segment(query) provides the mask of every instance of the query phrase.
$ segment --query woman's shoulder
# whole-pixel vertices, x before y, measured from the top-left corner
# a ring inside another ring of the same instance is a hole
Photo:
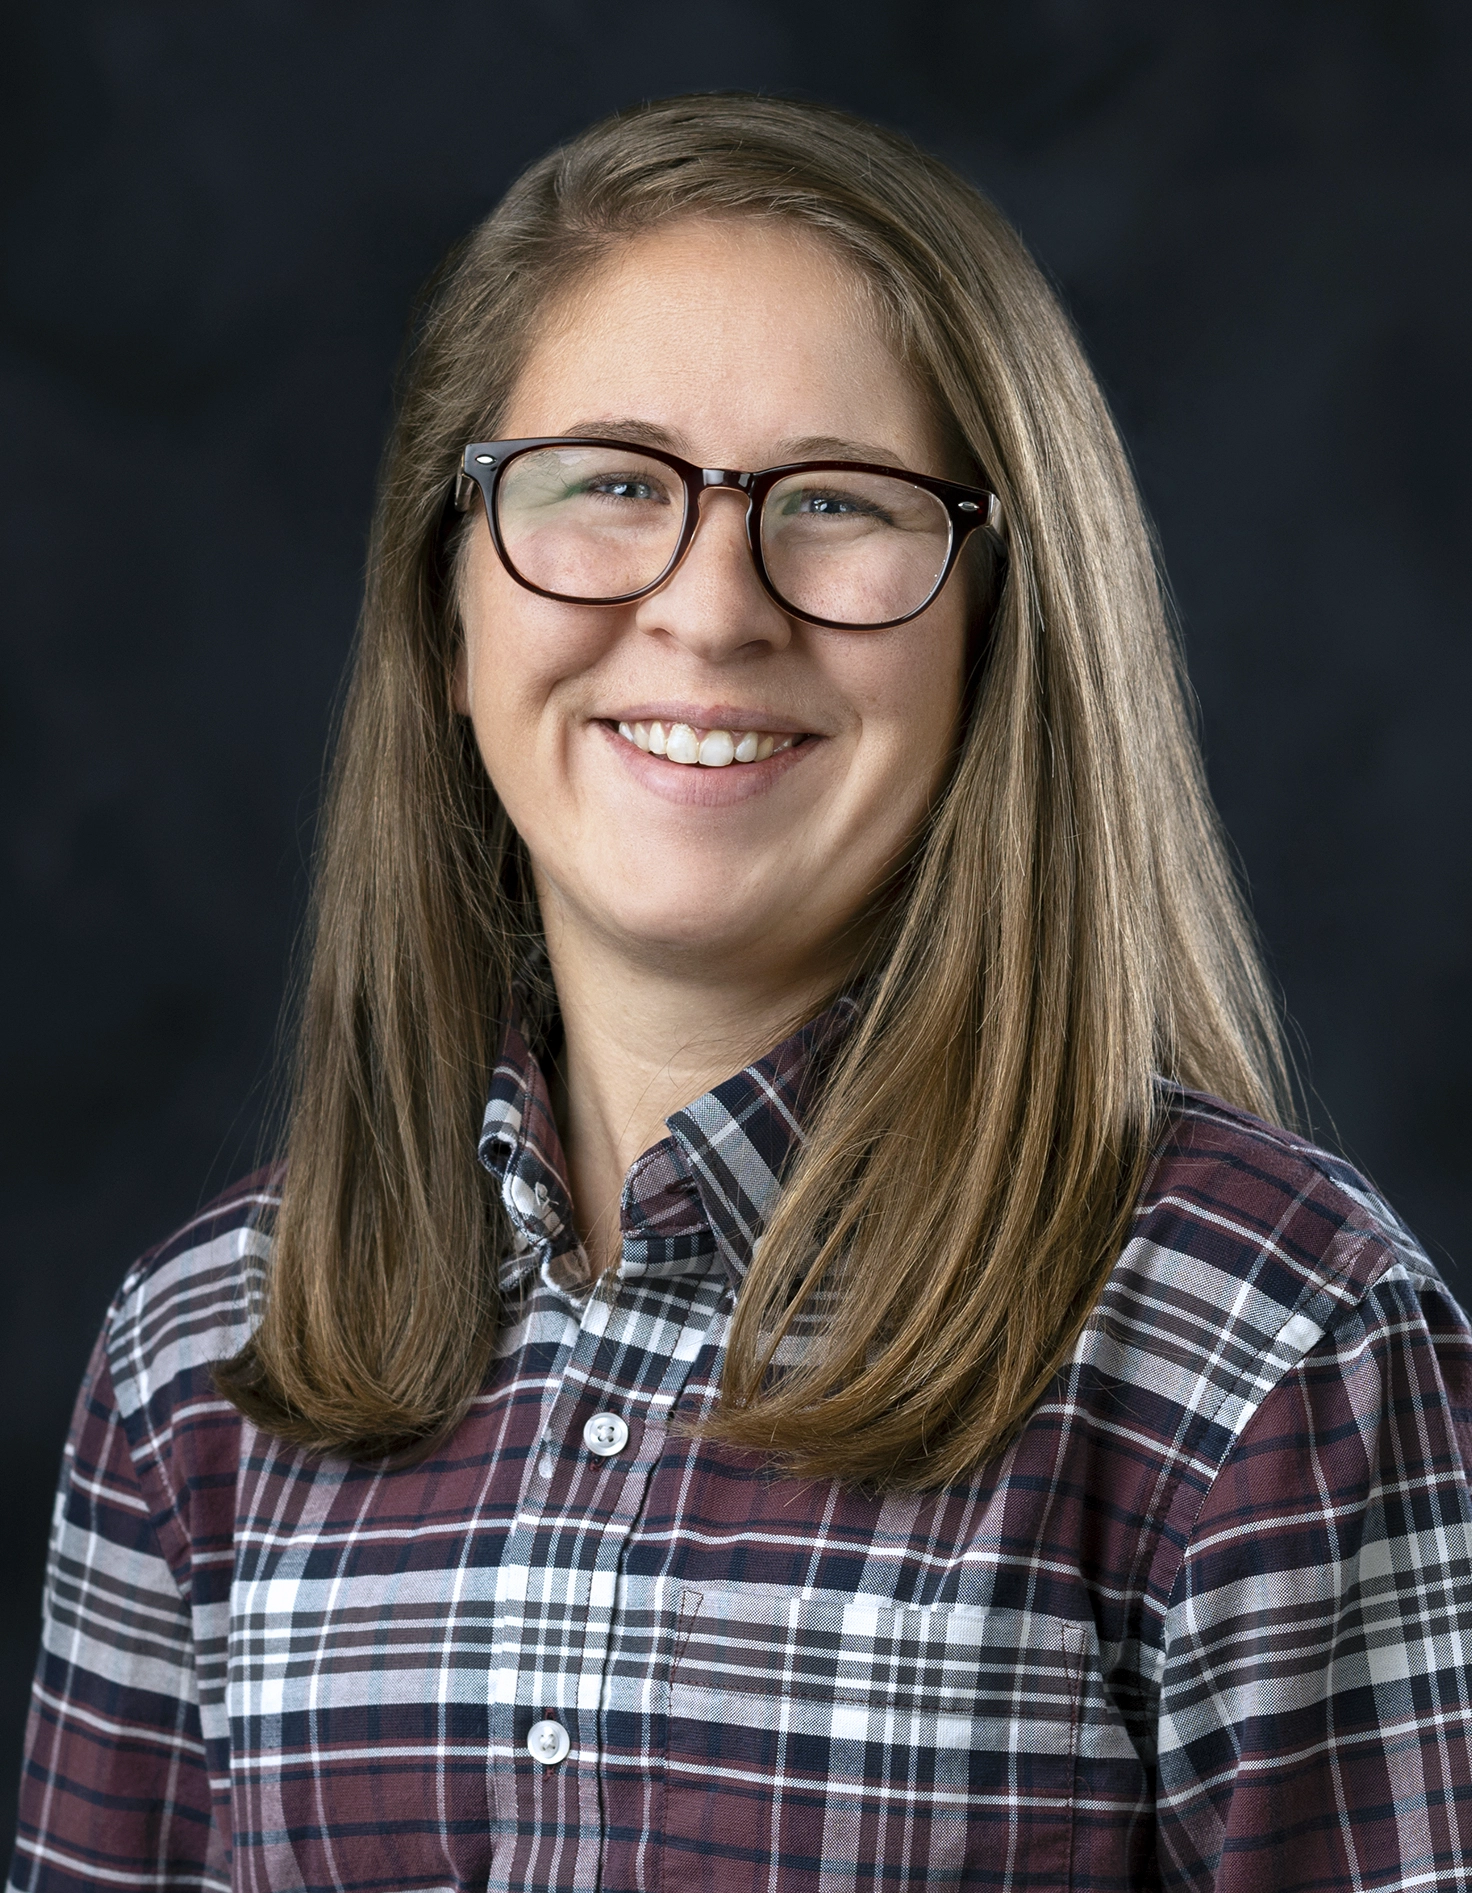
[[[1137,1208],[1136,1236],[1183,1246],[1238,1283],[1249,1275],[1264,1294],[1293,1307],[1323,1295],[1351,1303],[1389,1270],[1400,1268],[1438,1283],[1440,1278],[1419,1242],[1377,1189],[1351,1163],[1306,1138],[1204,1093],[1165,1083],[1163,1120],[1151,1171]]]
[[[267,1224],[279,1201],[280,1169],[272,1166],[242,1179],[206,1206],[164,1242],[147,1252],[129,1271],[107,1314],[103,1342],[116,1401],[124,1419],[198,1394],[213,1397],[213,1365],[237,1352],[247,1339],[255,1319],[270,1243]]]
[[[1080,1342],[1079,1358],[1118,1387],[1123,1382],[1211,1423],[1224,1453],[1276,1385],[1295,1372],[1328,1335],[1359,1336],[1409,1321],[1425,1329],[1428,1343],[1465,1350],[1472,1339],[1465,1317],[1425,1252],[1405,1224],[1361,1173],[1333,1152],[1211,1096],[1165,1084],[1161,1131],[1126,1243]]]

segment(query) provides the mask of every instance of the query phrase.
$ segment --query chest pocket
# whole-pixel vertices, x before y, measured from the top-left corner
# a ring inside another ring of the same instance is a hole
[[[1031,1613],[952,1606],[904,1607],[838,1594],[802,1596],[755,1586],[682,1591],[671,1682],[664,1820],[665,1888],[835,1893],[874,1886],[989,1885],[1057,1891],[1069,1886],[1081,1677],[1093,1627]]]

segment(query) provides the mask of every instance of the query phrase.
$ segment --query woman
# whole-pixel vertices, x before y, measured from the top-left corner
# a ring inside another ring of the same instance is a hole
[[[602,125],[530,170],[445,274],[420,332],[383,481],[362,636],[321,853],[316,930],[284,1169],[241,1186],[128,1276],[91,1366],[63,1473],[15,1886],[845,1889],[873,1885],[1276,1888],[1463,1885],[1468,1822],[1469,1333],[1414,1240],[1352,1171],[1281,1130],[1282,1067],[1270,1005],[1204,792],[1142,518],[1108,414],[1049,291],[1000,217],[950,173],[885,133],[813,106],[721,96],[661,103]]]

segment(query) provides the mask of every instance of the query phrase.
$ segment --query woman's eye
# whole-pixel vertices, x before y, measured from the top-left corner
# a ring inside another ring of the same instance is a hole
[[[618,478],[602,477],[587,482],[582,489],[585,493],[623,500],[647,501],[652,500],[663,503],[664,496],[650,481],[639,478]]]
[[[797,505],[786,509],[807,516],[835,519],[869,518],[883,521],[887,516],[883,508],[857,495],[835,492],[810,491],[796,495]]]

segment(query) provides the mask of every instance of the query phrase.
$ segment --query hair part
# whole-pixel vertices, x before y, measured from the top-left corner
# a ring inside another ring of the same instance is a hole
[[[309,1449],[369,1457],[416,1450],[452,1428],[485,1381],[499,1329],[494,1266],[510,1232],[475,1151],[486,1087],[516,968],[536,930],[522,852],[450,694],[459,638],[447,498],[465,441],[491,436],[548,310],[618,242],[689,216],[776,219],[831,244],[876,300],[902,357],[1002,500],[1008,557],[987,604],[986,655],[951,778],[895,896],[883,953],[737,1302],[713,1438],[768,1454],[795,1474],[879,1485],[941,1486],[1000,1451],[1062,1365],[1122,1246],[1160,1121],[1160,1074],[1271,1117],[1288,1115],[1288,1084],[1274,1008],[1209,798],[1146,524],[1116,429],[1064,315],[1014,231],[979,193],[903,139],[823,106],[727,93],[667,100],[607,120],[530,168],[439,277],[412,350],[379,491],[359,643],[322,828],[283,1191],[264,1306],[251,1342],[216,1372],[221,1390],[258,1424]]]

